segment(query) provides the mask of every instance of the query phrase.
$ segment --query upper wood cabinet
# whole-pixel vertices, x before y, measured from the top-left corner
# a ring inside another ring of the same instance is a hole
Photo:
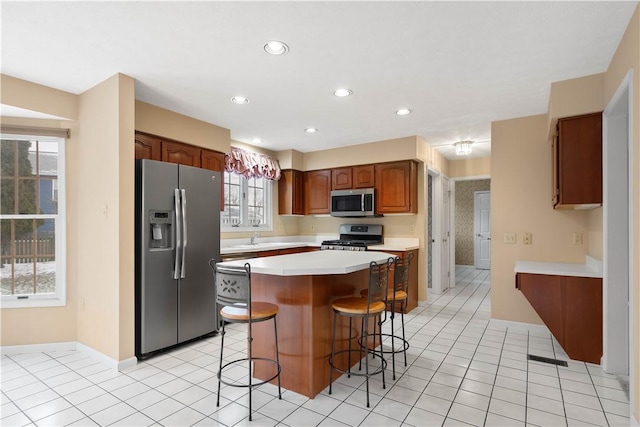
[[[278,213],[281,215],[304,215],[304,173],[297,170],[290,169],[282,171],[280,180],[278,182]]]
[[[352,173],[352,167],[346,167],[344,168],[331,169],[331,177],[332,183],[331,190],[338,190],[349,189],[353,188]]]
[[[316,171],[310,171],[305,173],[305,214],[330,214],[330,200],[331,184],[332,180],[331,175],[331,170],[318,170]]]
[[[201,167],[201,148],[185,144],[176,142],[162,141],[162,160],[167,162],[179,164],[196,167]]]
[[[224,154],[219,152],[203,149],[201,149],[201,167],[210,170],[223,172],[225,169],[225,158]]]
[[[594,208],[602,205],[602,112],[558,119],[553,145],[553,205],[555,209],[579,209]]]
[[[352,168],[353,182],[353,188],[371,188],[375,187],[375,170],[374,165],[363,165],[361,166],[355,166]]]
[[[209,150],[183,143],[136,131],[135,134],[135,159],[148,159],[174,163],[203,168],[215,171],[221,172],[220,184],[222,191],[224,188],[224,154],[219,152]],[[224,210],[224,191],[221,192],[221,210]]]
[[[392,213],[417,213],[417,166],[415,161],[399,161],[398,162],[384,163],[375,165],[375,182],[377,182],[376,191],[376,212],[379,214]]]
[[[138,132],[135,132],[135,159],[148,159],[161,161],[162,156],[161,144],[161,140],[157,137]]]

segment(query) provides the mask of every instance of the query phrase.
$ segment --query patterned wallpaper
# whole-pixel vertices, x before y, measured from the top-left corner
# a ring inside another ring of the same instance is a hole
[[[490,179],[482,179],[484,180],[457,181],[455,185],[455,226],[456,230],[455,241],[455,265],[474,265],[474,192],[490,190]]]

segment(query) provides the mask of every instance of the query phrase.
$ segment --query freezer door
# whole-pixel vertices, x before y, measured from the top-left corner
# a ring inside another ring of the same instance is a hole
[[[178,305],[178,281],[173,279],[176,249],[175,228],[177,224],[174,207],[174,191],[178,183],[178,165],[149,160],[142,160],[137,165],[136,188],[137,207],[136,220],[136,350],[137,356],[177,344],[178,335],[177,327]],[[160,212],[169,213],[171,225],[165,227],[164,233],[171,234],[159,236],[151,221],[151,212]],[[158,245],[159,237],[163,238],[162,244]]]
[[[182,209],[185,213],[183,221],[183,248],[184,254],[182,268],[184,272],[179,284],[178,321],[178,341],[183,342],[217,330],[217,313],[215,299],[215,288],[213,281],[212,272],[208,263],[211,258],[220,259],[220,202],[221,180],[220,173],[207,170],[179,165],[179,186],[183,196]]]

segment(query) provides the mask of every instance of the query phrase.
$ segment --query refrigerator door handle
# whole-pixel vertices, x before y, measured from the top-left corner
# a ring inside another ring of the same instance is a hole
[[[182,252],[181,271],[180,278],[186,278],[186,264],[187,238],[187,204],[186,193],[185,189],[181,189],[182,201],[182,215],[183,237]]]
[[[176,249],[175,254],[174,268],[173,279],[180,279],[180,257],[182,250],[182,238],[181,215],[181,208],[180,193],[179,189],[175,189],[174,192],[175,214],[176,218],[175,230],[176,241],[175,245]]]

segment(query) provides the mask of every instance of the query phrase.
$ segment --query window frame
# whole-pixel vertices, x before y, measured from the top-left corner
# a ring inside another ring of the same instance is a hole
[[[220,223],[221,232],[248,232],[273,231],[273,217],[272,213],[273,205],[273,181],[263,178],[264,206],[264,218],[265,222],[263,225],[255,226],[248,225],[246,222],[248,215],[248,198],[247,196],[249,180],[244,176],[240,174],[235,175],[239,175],[241,186],[240,190],[242,193],[240,204],[240,217],[243,222],[237,226],[222,223],[224,219],[221,212]],[[225,183],[222,191],[225,192],[229,181],[225,175],[224,181]],[[223,174],[236,174],[234,172],[224,171]]]
[[[32,134],[15,134],[8,132],[1,132],[0,139],[20,140],[46,142],[54,142],[58,143],[57,175],[56,179],[58,186],[57,214],[24,214],[0,215],[0,219],[4,220],[19,219],[54,219],[56,277],[55,292],[43,294],[0,295],[0,305],[1,309],[10,308],[61,307],[67,305],[66,260],[66,181],[66,138],[59,136],[51,136]]]

